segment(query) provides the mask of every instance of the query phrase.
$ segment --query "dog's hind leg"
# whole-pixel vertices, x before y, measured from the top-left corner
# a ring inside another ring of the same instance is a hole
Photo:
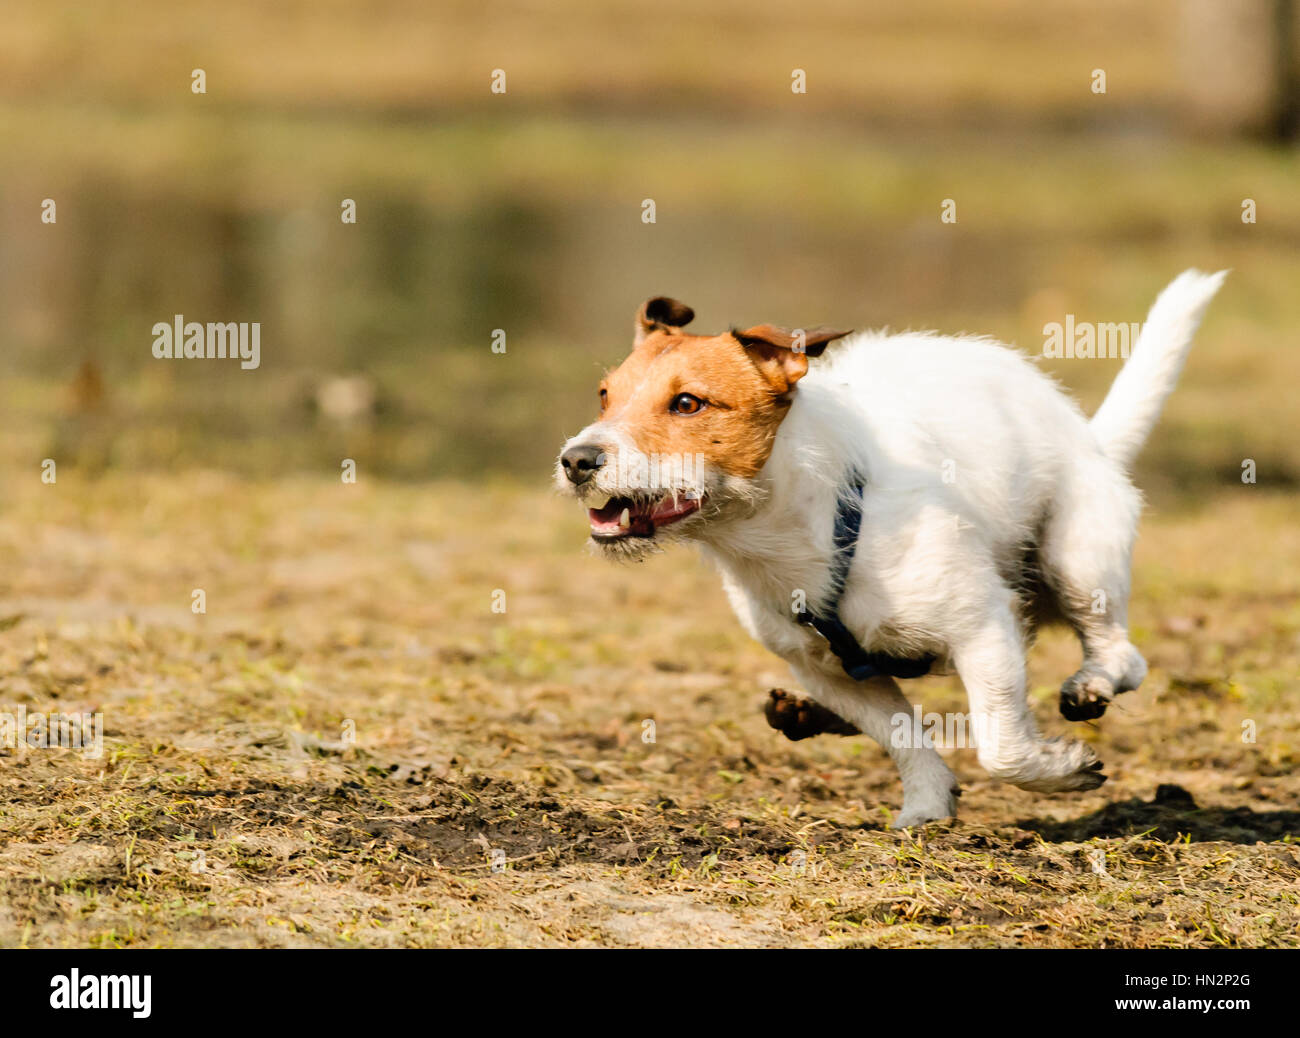
[[[889,753],[899,770],[904,790],[902,810],[892,821],[893,828],[903,828],[955,817],[960,790],[956,779],[932,745],[914,745],[913,739],[897,740],[893,737],[900,729],[911,734],[913,714],[911,706],[892,677],[882,676],[859,682],[842,675],[832,675],[820,669],[792,664],[792,672],[814,700],[876,741]]]
[[[979,762],[992,778],[1042,793],[1094,789],[1105,781],[1097,755],[1083,743],[1062,739],[1043,740],[1026,699],[1024,643],[1017,615],[1015,597],[1008,588],[1002,587],[980,606],[983,620],[952,648],[953,659],[967,692]]]
[[[1139,496],[1125,476],[1099,455],[1083,459],[1068,490],[1057,498],[1038,547],[1043,579],[1051,589],[1061,612],[1079,636],[1083,652],[1081,668],[1061,686],[1059,711],[1069,720],[1086,720],[1101,716],[1116,695],[1138,688],[1146,673],[1146,663],[1128,638],[1127,621],[1131,554],[1140,504]]]

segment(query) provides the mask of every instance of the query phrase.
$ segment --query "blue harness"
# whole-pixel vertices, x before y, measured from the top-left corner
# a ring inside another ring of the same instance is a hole
[[[796,614],[798,622],[812,627],[826,639],[832,652],[839,658],[846,673],[855,680],[862,681],[881,675],[903,678],[914,678],[926,675],[936,658],[928,655],[919,659],[900,658],[865,651],[839,618],[839,605],[856,548],[861,522],[864,479],[854,472],[849,485],[850,493],[841,495],[836,512],[834,530],[834,549],[831,565],[831,586],[825,611],[820,615],[806,611]]]

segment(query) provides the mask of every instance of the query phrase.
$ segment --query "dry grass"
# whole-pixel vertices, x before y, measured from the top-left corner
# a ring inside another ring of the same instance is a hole
[[[1227,946],[1296,945],[1300,919],[1300,726],[1296,712],[1300,623],[1293,587],[1300,546],[1292,499],[1241,486],[1194,514],[1148,515],[1136,568],[1135,635],[1153,665],[1149,681],[1095,726],[1071,726],[1096,746],[1113,779],[1095,795],[1043,797],[989,784],[964,749],[951,760],[966,788],[960,824],[901,834],[884,829],[901,793],[883,753],[860,737],[788,743],[766,728],[759,711],[763,690],[786,681],[780,665],[740,633],[711,574],[684,551],[635,567],[610,567],[583,554],[581,518],[542,490],[459,485],[397,486],[365,478],[355,486],[302,478],[252,483],[215,473],[85,478],[65,469],[54,487],[10,472],[0,522],[0,708],[103,711],[107,746],[98,761],[61,749],[0,756],[0,945],[874,945]],[[1031,657],[1038,715],[1052,733],[1068,728],[1055,712],[1055,687],[1074,667],[1068,638],[1049,633]],[[961,709],[953,679],[913,683],[928,709]],[[190,613],[192,589],[206,590],[207,614]],[[1256,722],[1258,742],[1241,741],[1242,720]],[[491,612],[493,589],[506,591],[506,613]],[[644,720],[655,720],[655,742],[642,741]]]

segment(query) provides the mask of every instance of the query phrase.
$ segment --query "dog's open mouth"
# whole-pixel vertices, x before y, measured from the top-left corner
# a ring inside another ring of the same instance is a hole
[[[600,541],[611,541],[629,537],[652,538],[658,528],[680,521],[700,508],[702,496],[692,492],[674,494],[670,493],[644,498],[611,497],[602,507],[589,509],[590,533],[593,539]]]

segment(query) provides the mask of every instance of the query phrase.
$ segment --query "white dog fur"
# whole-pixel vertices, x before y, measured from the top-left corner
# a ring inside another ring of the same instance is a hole
[[[804,593],[813,612],[827,604],[834,519],[847,470],[866,475],[859,539],[838,612],[863,648],[896,656],[934,655],[957,670],[967,692],[982,767],[994,778],[1043,793],[1087,789],[1105,781],[1093,751],[1077,740],[1043,738],[1027,701],[1024,655],[1034,622],[1026,611],[1027,583],[1035,576],[1081,639],[1083,664],[1063,689],[1063,697],[1101,705],[1142,682],[1147,666],[1126,633],[1130,562],[1141,499],[1127,473],[1180,373],[1196,327],[1225,275],[1186,271],[1158,297],[1130,357],[1092,421],[1023,355],[989,340],[922,333],[852,335],[808,364],[761,473],[752,482],[706,472],[696,487],[720,504],[663,531],[698,543],[721,572],[730,603],[750,634],[785,660],[808,695],[879,742],[897,763],[905,792],[897,828],[952,817],[956,809],[956,779],[932,745],[893,746],[896,715],[913,713],[894,678],[853,681],[815,630],[791,621],[792,594]],[[635,431],[602,419],[565,444],[600,444],[609,456],[592,486],[613,494],[616,453],[636,449]]]

